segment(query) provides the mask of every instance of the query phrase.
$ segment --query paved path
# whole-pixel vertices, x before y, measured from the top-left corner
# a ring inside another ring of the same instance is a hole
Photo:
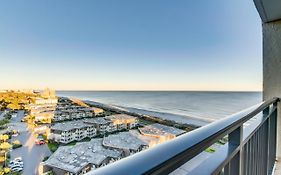
[[[16,157],[22,157],[24,162],[24,169],[22,174],[25,175],[36,175],[37,173],[38,167],[40,163],[46,156],[50,156],[51,154],[50,150],[48,149],[47,145],[42,145],[40,146],[35,144],[36,139],[32,132],[28,130],[27,125],[28,124],[24,123],[20,122],[20,121],[24,116],[23,112],[19,112],[16,118],[13,118],[11,123],[11,127],[13,127],[13,129],[20,130],[20,135],[17,136],[12,138],[12,141],[17,140],[19,140],[23,145],[23,147],[16,149],[11,151],[11,159],[13,159]]]

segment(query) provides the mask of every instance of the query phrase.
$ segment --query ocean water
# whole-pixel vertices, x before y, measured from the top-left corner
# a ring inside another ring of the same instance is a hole
[[[158,91],[89,91],[57,91],[58,96],[73,97],[85,100],[89,100],[106,104],[143,110],[174,114],[189,117],[201,119],[208,121],[214,121],[235,113],[258,103],[262,101],[262,96],[261,92],[199,92],[183,91],[185,92],[171,91],[166,92]]]

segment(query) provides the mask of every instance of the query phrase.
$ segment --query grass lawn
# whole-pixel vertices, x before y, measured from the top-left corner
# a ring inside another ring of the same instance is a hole
[[[59,145],[60,144],[54,143],[48,143],[48,147],[50,150],[50,151],[54,152],[58,149]]]

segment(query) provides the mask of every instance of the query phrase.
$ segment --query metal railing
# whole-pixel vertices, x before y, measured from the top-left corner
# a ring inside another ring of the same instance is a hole
[[[188,174],[201,175],[217,174],[234,175],[242,174],[249,175],[265,175],[271,173],[275,164],[276,150],[277,122],[277,108],[278,98],[273,99],[262,103],[230,116],[223,119],[200,128],[178,137],[168,142],[159,145],[155,147],[128,157],[116,162],[88,173],[88,175],[125,175],[148,174],[168,174],[178,168],[182,165],[187,163],[205,150],[224,137],[228,137],[228,142],[222,146],[207,159],[188,172]]]

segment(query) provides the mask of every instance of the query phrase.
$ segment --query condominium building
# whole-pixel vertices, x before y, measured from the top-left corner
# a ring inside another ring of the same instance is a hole
[[[41,164],[40,171],[44,172],[53,171],[57,175],[81,175],[86,173],[91,170],[101,167],[113,162],[141,151],[146,149],[151,146],[152,142],[154,145],[164,142],[159,135],[166,134],[164,131],[159,131],[162,127],[162,125],[156,125],[156,127],[151,126],[146,126],[142,133],[148,133],[145,135],[141,134],[138,130],[132,130],[128,132],[122,132],[102,138],[94,139],[88,142],[84,142],[78,143],[74,146],[63,146],[58,149],[48,160]],[[164,128],[171,132],[175,134],[181,132],[185,132],[174,127],[175,131],[170,128]],[[100,124],[105,124],[105,118],[103,123],[102,119],[98,119]],[[174,135],[170,133],[166,133],[168,136]],[[57,125],[57,127],[63,127],[58,125]],[[94,123],[91,118],[90,122],[91,121]],[[79,125],[83,125],[81,122]],[[159,129],[155,128],[159,126]]]
[[[72,120],[85,118],[94,117],[94,114],[90,108],[82,107],[70,107],[62,109],[57,109],[55,112],[55,114],[53,120],[55,122],[59,121]]]
[[[106,119],[111,121],[114,125],[116,125],[118,130],[129,129],[131,129],[137,126],[138,122],[138,119],[135,117],[129,115],[123,114],[118,114],[114,115],[104,117],[106,118]]]
[[[128,156],[136,153],[148,148],[148,145],[143,141],[134,135],[129,132],[122,132],[115,135],[109,135],[109,136],[104,138],[103,141],[103,146],[107,147],[108,148],[112,148],[124,151],[125,156]]]
[[[71,122],[57,123],[52,126],[51,125],[50,133],[48,137],[51,140],[61,143],[65,144],[69,143],[73,141],[79,141],[87,137],[90,138],[96,136],[96,130],[94,126],[92,125],[87,124],[82,121],[69,121]]]
[[[149,125],[142,128],[139,128],[139,132],[143,135],[145,136],[154,137],[159,139],[159,143],[160,143],[173,139],[179,135],[180,135],[186,132],[185,131],[172,127],[167,126],[159,124],[151,124],[153,125]]]
[[[52,155],[51,155],[49,159],[41,164],[40,173],[43,173],[51,170],[57,175],[79,175],[84,174],[89,171],[106,165],[110,163],[114,162],[124,157],[122,151],[115,149],[106,148],[102,144],[102,139],[93,139],[89,142],[78,143],[74,146],[65,146],[59,147],[57,151]]]
[[[107,132],[112,132],[117,131],[117,126],[113,124],[110,120],[106,120],[108,119],[102,117],[98,117],[98,118],[85,119],[84,122],[88,124],[92,124],[97,130],[98,133],[103,134]]]
[[[91,107],[91,110],[94,111],[95,115],[98,115],[103,113],[105,111],[103,109],[94,107]]]
[[[44,105],[53,104],[57,104],[58,102],[58,98],[35,98],[34,100],[34,104],[37,105]]]

